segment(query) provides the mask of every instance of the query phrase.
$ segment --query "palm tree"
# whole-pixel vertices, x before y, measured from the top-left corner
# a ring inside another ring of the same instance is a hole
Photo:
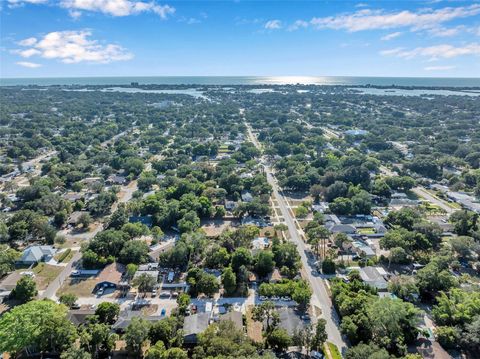
[[[317,234],[322,244],[323,251],[322,255],[322,259],[325,259],[326,257],[326,242],[329,238],[331,233],[326,227],[322,226],[320,226],[318,230]]]

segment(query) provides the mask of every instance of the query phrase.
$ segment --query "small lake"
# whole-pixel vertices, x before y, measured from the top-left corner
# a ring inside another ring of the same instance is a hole
[[[164,90],[158,89],[146,90],[146,89],[127,87],[108,87],[110,88],[105,88],[100,91],[105,92],[113,92],[136,93],[146,93],[169,94],[179,94],[188,95],[192,96],[196,98],[206,98],[202,91],[195,89],[162,89]]]

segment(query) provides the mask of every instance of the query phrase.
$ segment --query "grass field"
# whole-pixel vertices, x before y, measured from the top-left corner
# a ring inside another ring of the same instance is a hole
[[[327,343],[331,356],[332,359],[342,359],[342,357],[339,350],[336,345],[330,342],[327,342]]]
[[[359,234],[367,235],[370,234],[374,234],[376,233],[374,229],[375,228],[359,228],[358,231]]]
[[[35,281],[37,285],[37,290],[43,290],[47,288],[47,287],[59,274],[62,271],[63,267],[49,265],[44,263],[40,263],[32,269],[35,275]]]

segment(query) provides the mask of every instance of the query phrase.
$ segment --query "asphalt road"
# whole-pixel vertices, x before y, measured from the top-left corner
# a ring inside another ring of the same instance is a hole
[[[39,297],[42,299],[46,298],[47,299],[51,299],[56,300],[56,293],[63,283],[65,279],[69,277],[73,266],[77,261],[81,259],[81,255],[80,250],[74,254],[72,258],[59,274],[48,286]]]
[[[277,202],[290,234],[291,241],[297,246],[301,259],[306,278],[310,284],[313,293],[312,298],[312,305],[317,306],[322,310],[322,316],[326,321],[326,329],[328,336],[328,340],[336,345],[342,353],[346,350],[347,345],[342,336],[339,329],[340,320],[333,305],[325,285],[324,279],[317,274],[315,275],[312,273],[317,273],[315,269],[308,259],[306,254],[309,250],[307,246],[300,235],[290,208],[287,203],[277,184],[271,169],[264,165],[268,183],[272,186],[274,198]],[[249,138],[257,148],[262,149],[258,141],[251,131],[251,128],[247,125]]]
[[[448,215],[450,215],[454,212],[458,210],[450,206],[444,201],[440,199],[435,197],[431,194],[424,188],[420,186],[417,187],[413,188],[412,191],[419,196],[424,198],[433,204],[436,205],[442,209],[445,210]]]

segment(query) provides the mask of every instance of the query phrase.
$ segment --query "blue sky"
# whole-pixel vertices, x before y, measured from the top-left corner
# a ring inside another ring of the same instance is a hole
[[[108,0],[0,0],[1,6],[0,41],[0,77],[142,76],[247,75],[270,76],[393,76],[480,77],[480,1],[208,1]]]

